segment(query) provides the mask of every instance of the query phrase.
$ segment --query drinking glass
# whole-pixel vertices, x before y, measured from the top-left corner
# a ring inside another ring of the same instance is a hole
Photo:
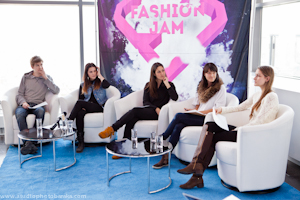
[[[138,144],[137,139],[137,131],[133,129],[131,131],[131,137],[132,145],[132,149],[137,149]]]
[[[155,152],[156,150],[156,143],[157,139],[156,132],[151,132],[150,137],[150,152]]]
[[[67,133],[70,134],[73,132],[73,120],[67,120]]]
[[[62,132],[62,135],[65,135],[67,133],[67,129],[66,120],[61,119],[59,122],[60,128]]]
[[[43,132],[42,128],[43,128],[42,122],[42,118],[37,118],[36,121],[37,136],[39,138],[43,138]]]
[[[163,135],[159,135],[157,138],[157,149],[159,149],[161,151],[163,148]]]

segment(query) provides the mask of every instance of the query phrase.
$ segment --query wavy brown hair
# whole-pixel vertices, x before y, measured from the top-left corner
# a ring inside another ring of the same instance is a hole
[[[269,77],[270,78],[268,82],[265,83],[265,86],[263,90],[260,98],[254,105],[251,110],[250,116],[250,120],[253,116],[254,109],[255,110],[256,110],[260,107],[262,99],[269,93],[272,92],[272,86],[274,79],[274,71],[272,67],[268,66],[262,66],[257,69],[260,70],[265,77]]]
[[[87,63],[85,67],[83,78],[82,78],[84,83],[82,89],[82,94],[87,94],[87,92],[88,88],[92,85],[92,81],[90,79],[88,75],[88,71],[91,67],[95,67],[97,71],[97,68],[94,63]],[[96,78],[94,81],[94,90],[99,89],[101,84],[101,80],[97,77]]]
[[[157,85],[155,73],[157,68],[160,66],[165,67],[160,63],[157,62],[153,64],[151,68],[150,80],[149,83],[147,83],[144,89],[145,90],[149,88],[150,95],[152,98],[156,98],[158,97],[157,90]]]
[[[205,73],[207,73],[209,71],[213,71],[217,73],[215,81],[212,83],[211,87],[212,87],[218,83],[219,83],[220,79],[219,77],[218,70],[217,66],[213,63],[206,63],[203,69],[202,78],[197,87],[197,91],[198,95],[200,95],[200,91],[204,91],[201,89],[206,88],[208,88],[208,82],[206,78],[205,77]]]

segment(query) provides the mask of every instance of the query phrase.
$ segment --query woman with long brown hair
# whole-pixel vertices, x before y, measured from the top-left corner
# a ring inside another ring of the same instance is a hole
[[[111,137],[114,133],[116,131],[126,123],[124,134],[124,138],[131,139],[131,131],[138,120],[157,120],[161,107],[168,103],[170,99],[177,101],[178,95],[176,91],[175,87],[173,83],[168,81],[163,65],[160,63],[154,63],[151,68],[150,81],[145,85],[143,99],[143,105],[146,106],[142,108],[136,107],[130,110],[111,126],[106,128],[105,130],[99,133],[99,137],[104,138]],[[113,156],[114,159],[120,158],[117,156]]]
[[[226,90],[220,77],[219,78],[218,69],[216,65],[212,63],[206,63],[203,69],[202,78],[198,85],[196,95],[192,105],[195,108],[191,109],[184,108],[186,111],[194,109],[204,114],[211,112],[213,107],[218,107],[225,106],[226,102]],[[164,140],[170,136],[169,142],[171,143],[174,149],[177,144],[179,140],[182,129],[188,126],[203,126],[205,116],[183,113],[177,113],[170,124],[166,130],[162,135]],[[159,169],[165,166],[168,166],[168,154],[164,154],[158,163],[152,166],[155,169]]]
[[[276,93],[272,91],[271,87],[273,83],[274,77],[274,72],[272,68],[268,66],[260,66],[256,71],[256,75],[254,79],[255,85],[260,87],[261,91],[257,92],[251,97],[239,105],[232,107],[221,107],[216,109],[216,114],[224,113],[228,113],[246,110],[246,109],[251,108],[251,113],[249,117],[250,118],[249,123],[243,126],[253,126],[268,123],[275,119],[278,111],[279,106],[278,97]],[[208,166],[214,154],[215,148],[215,144],[220,141],[227,141],[236,142],[237,138],[237,127],[229,126],[230,131],[226,131],[217,126],[215,122],[207,122],[203,127],[202,132],[205,136],[203,141],[199,142],[192,161],[188,166],[183,169],[178,170],[179,173],[186,174],[193,174],[193,175],[188,182],[180,186],[181,188],[186,189],[190,189],[196,186],[199,188],[204,187],[202,176],[205,170]]]
[[[108,81],[104,79],[100,72],[100,68],[95,66],[96,65],[92,63],[88,63],[85,67],[83,78],[83,82],[80,84],[79,93],[79,97],[69,117],[70,121],[76,119],[77,135],[78,143],[79,141],[78,147],[76,150],[77,153],[81,153],[84,148],[84,116],[88,113],[103,112],[103,107],[107,99],[106,90],[110,85]]]

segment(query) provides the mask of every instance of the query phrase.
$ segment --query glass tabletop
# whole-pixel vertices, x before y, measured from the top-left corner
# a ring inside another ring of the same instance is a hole
[[[58,128],[53,130],[43,128],[43,135],[42,137],[38,137],[37,134],[37,129],[35,128],[31,128],[29,129],[25,129],[18,134],[18,136],[20,139],[37,141],[40,140],[44,140],[42,141],[48,140],[50,141],[58,139],[65,137],[72,136],[75,132],[65,134],[65,132]]]
[[[120,141],[113,141],[110,143],[106,145],[106,151],[107,151],[111,154],[120,156],[125,157],[152,157],[162,155],[167,153],[171,151],[172,149],[172,144],[168,142],[168,146],[165,146],[161,149],[156,148],[155,150],[150,151],[150,147],[151,143],[149,138],[139,138],[137,148],[135,149],[132,148],[132,141],[128,139],[124,139]]]

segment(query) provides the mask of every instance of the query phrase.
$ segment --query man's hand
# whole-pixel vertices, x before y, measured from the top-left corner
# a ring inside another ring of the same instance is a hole
[[[40,71],[41,76],[46,80],[49,78],[47,77],[45,72],[43,68],[40,70]]]
[[[164,77],[163,82],[164,83],[167,89],[169,89],[171,86],[168,81],[168,79],[165,75],[165,79]]]
[[[25,101],[22,105],[22,107],[25,109],[27,109],[31,106],[26,102]]]
[[[157,114],[158,116],[159,114],[161,109],[157,107],[155,110]]]

